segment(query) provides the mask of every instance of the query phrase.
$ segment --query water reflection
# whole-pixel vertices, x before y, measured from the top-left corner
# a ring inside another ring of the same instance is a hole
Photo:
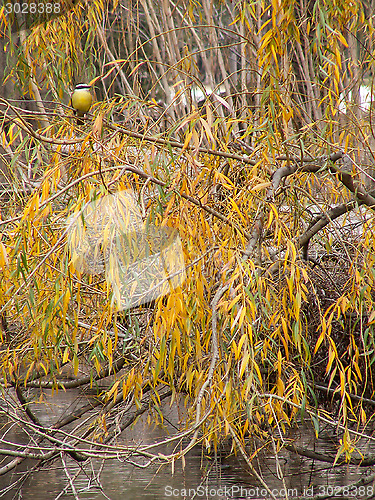
[[[98,460],[93,462],[91,467],[86,464],[79,464],[66,457],[66,464],[69,468],[79,498],[94,500],[100,499],[121,500],[127,499],[156,500],[171,498],[188,499],[199,498],[220,500],[259,499],[270,498],[260,482],[250,474],[246,465],[241,458],[230,453],[230,447],[221,449],[220,456],[204,456],[200,448],[196,447],[187,455],[185,469],[179,461],[175,466],[173,476],[171,466],[140,469],[128,463],[116,460],[108,461],[104,464]],[[284,487],[289,491],[289,498],[300,498],[303,493],[308,496],[330,492],[335,493],[334,487],[353,483],[370,472],[371,468],[361,468],[354,466],[348,466],[337,469],[302,457],[284,450],[279,453],[278,460],[282,475],[277,472],[277,465],[273,454],[265,451],[256,459],[264,481],[277,496],[281,497]],[[1,499],[21,498],[33,500],[47,500],[61,498],[74,498],[69,488],[68,479],[60,462],[53,462],[39,472],[31,474],[26,483],[5,494],[4,489],[21,474],[19,470],[13,471],[12,477],[0,477]],[[123,432],[117,443],[124,445],[152,442],[165,438],[168,432],[174,433],[179,417],[175,404],[171,409],[167,404],[165,410],[165,428],[149,426],[145,417],[139,420],[134,427]],[[47,412],[44,405],[34,409],[44,424],[51,424],[58,415],[72,411],[71,404],[76,401],[71,392],[65,394],[62,390],[56,398],[48,398]],[[317,443],[313,433],[303,426],[293,431],[293,437],[298,439],[298,446],[314,450],[322,454],[335,455],[335,444],[329,436],[321,437]],[[20,428],[14,427],[8,430],[7,439],[25,443],[26,437]],[[348,498],[369,498],[373,484],[368,484],[363,491],[367,494],[349,495]],[[30,468],[35,464],[25,461],[22,465],[22,471]],[[165,447],[159,452],[170,453],[173,447]],[[82,399],[80,405],[87,400]]]

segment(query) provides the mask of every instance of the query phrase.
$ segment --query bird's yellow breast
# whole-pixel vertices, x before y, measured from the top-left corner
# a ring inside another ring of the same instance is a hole
[[[78,89],[73,92],[71,99],[72,107],[76,110],[78,114],[85,114],[89,109],[92,103],[92,96],[90,92],[86,90],[82,89]]]

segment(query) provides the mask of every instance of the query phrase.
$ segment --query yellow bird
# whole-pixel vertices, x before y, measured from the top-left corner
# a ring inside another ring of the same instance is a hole
[[[76,85],[76,86],[71,96],[70,104],[73,108],[78,117],[84,117],[89,110],[91,106],[93,98],[90,90],[91,89],[90,85],[84,83],[80,83]],[[85,122],[79,118],[77,118],[77,125],[81,125]]]

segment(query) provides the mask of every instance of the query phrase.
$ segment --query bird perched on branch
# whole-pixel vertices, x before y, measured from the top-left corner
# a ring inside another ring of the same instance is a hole
[[[90,85],[83,83],[78,83],[75,88],[71,96],[70,104],[74,111],[77,116],[77,125],[81,125],[85,122],[81,118],[88,112],[91,106],[93,99],[90,90],[91,89]]]

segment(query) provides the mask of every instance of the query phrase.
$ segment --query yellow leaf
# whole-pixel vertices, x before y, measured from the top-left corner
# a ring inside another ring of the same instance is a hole
[[[272,210],[269,212],[269,216],[267,224],[265,230],[269,229],[272,223],[274,215],[274,213]]]
[[[200,117],[200,122],[201,122],[205,130],[206,135],[208,140],[211,141],[212,145],[215,145],[215,139],[211,131],[211,129],[209,125],[205,119],[201,118]]]
[[[77,376],[79,367],[79,360],[77,355],[75,354],[74,353],[73,361],[73,365],[74,375]],[[97,358],[95,358],[95,362],[98,373],[100,372],[101,368]]]
[[[251,188],[251,191],[258,191],[262,189],[267,188],[273,183],[269,182],[264,182],[259,184],[258,184]]]
[[[63,363],[67,363],[67,362],[69,359],[69,349],[67,346],[64,351],[63,358]]]
[[[182,152],[187,149],[189,145],[192,138],[193,132],[194,131],[190,131],[187,135],[185,139],[184,144],[182,150]]]
[[[339,40],[342,42],[345,47],[348,47],[348,44],[346,40],[343,35],[339,32],[336,32],[337,35]]]
[[[5,245],[1,242],[0,243],[0,267],[4,269],[6,267],[9,265],[9,261]]]
[[[234,340],[232,340],[232,348],[234,352],[235,357],[236,361],[239,357],[240,351],[238,349],[236,344]]]
[[[47,199],[49,192],[49,182],[50,181],[46,180],[43,182],[42,193],[41,201],[43,201]]]
[[[278,359],[277,366],[279,377],[280,379],[282,368],[282,357],[281,352],[282,351],[278,350]]]
[[[326,329],[325,318],[322,318],[322,322],[321,320],[322,326],[322,332],[319,337],[314,350],[314,354],[316,353],[325,337]]]
[[[253,366],[255,369],[257,373],[258,377],[259,383],[262,383],[262,377],[259,366],[258,365],[254,360],[253,362]]]
[[[92,128],[94,138],[99,139],[100,139],[102,135],[103,123],[104,112],[99,112],[98,116],[96,118]]]
[[[240,352],[244,343],[248,338],[246,333],[244,334],[243,334],[238,344],[238,351]]]
[[[188,123],[190,123],[195,119],[198,117],[198,113],[195,110],[194,112],[185,117],[179,125],[175,132],[175,134]]]
[[[118,381],[116,381],[108,392],[107,395],[107,396],[109,400],[111,396],[114,395],[114,397],[117,395],[118,387],[120,383],[119,379]]]
[[[277,392],[279,396],[283,396],[284,394],[285,389],[285,385],[282,379],[279,377],[277,380]]]
[[[238,328],[240,328],[243,322],[246,312],[246,307],[242,306],[241,306],[240,310],[239,310],[233,323],[231,327],[232,330],[238,321]]]
[[[29,378],[30,373],[31,373],[35,366],[35,362],[32,362],[29,367],[25,377],[24,380],[25,388],[27,384],[27,382]]]
[[[368,322],[367,324],[369,325],[374,323],[375,321],[375,309],[370,315],[369,320],[368,318]]]
[[[342,397],[346,391],[345,390],[346,381],[345,378],[345,373],[341,371],[340,372],[340,393]]]
[[[231,302],[227,308],[227,311],[231,310],[236,303],[240,300],[242,296],[240,294],[236,296]]]
[[[287,323],[285,319],[286,318],[281,318],[282,327],[284,334],[285,338],[289,339],[289,336]]]
[[[67,288],[64,296],[63,303],[63,312],[65,315],[70,299],[71,296],[69,288]]]
[[[206,105],[206,110],[207,122],[210,128],[212,128],[213,120],[212,112],[211,111],[210,107],[207,103]]]
[[[335,353],[331,347],[329,349],[329,358],[326,369],[326,375],[330,370],[335,357]]]
[[[250,357],[250,353],[247,351],[244,355],[242,359],[241,365],[240,368],[240,372],[239,374],[240,378],[242,377],[246,368],[247,368]]]

